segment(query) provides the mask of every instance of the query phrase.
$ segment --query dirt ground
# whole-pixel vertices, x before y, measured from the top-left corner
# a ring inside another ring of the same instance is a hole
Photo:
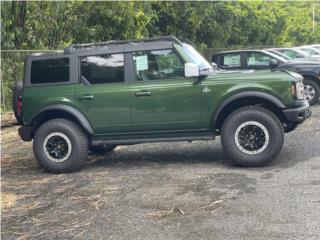
[[[173,239],[238,239],[309,239],[320,240],[320,106],[313,108],[313,116],[295,131],[286,135],[285,145],[281,153],[270,166],[262,168],[235,168],[226,160],[221,147],[219,138],[214,141],[189,143],[185,142],[146,144],[117,147],[114,151],[103,156],[91,156],[87,165],[80,172],[60,175],[47,173],[39,167],[33,156],[31,143],[21,141],[18,136],[16,126],[2,129],[1,183],[2,239]]]

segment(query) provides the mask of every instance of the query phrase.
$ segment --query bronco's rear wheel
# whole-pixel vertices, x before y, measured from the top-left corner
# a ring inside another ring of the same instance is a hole
[[[261,107],[253,106],[241,108],[231,114],[225,121],[222,128],[221,141],[225,152],[233,161],[236,165],[243,166],[253,166],[251,167],[265,166],[275,158],[279,153],[283,145],[284,139],[284,130],[282,125],[278,118],[270,111]]]
[[[53,119],[41,125],[37,130],[34,137],[33,146],[35,156],[40,165],[48,171],[56,173],[69,172],[75,171],[84,165],[88,152],[88,141],[87,137],[80,127],[75,123],[69,120],[63,119]]]

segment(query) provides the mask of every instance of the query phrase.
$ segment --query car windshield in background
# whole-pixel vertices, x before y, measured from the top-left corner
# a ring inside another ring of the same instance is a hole
[[[289,61],[283,57],[277,55],[271,52],[267,51],[264,52],[268,52],[267,53],[270,57],[274,58],[279,61],[283,62],[284,63]]]
[[[314,48],[308,47],[304,47],[306,48],[299,48],[302,50],[310,54],[311,55],[320,55],[320,50]]]
[[[291,60],[292,58],[286,55],[282,54],[282,53],[275,50],[267,49],[269,50],[265,50],[267,51],[274,54],[287,60]]]
[[[294,59],[297,58],[309,58],[310,56],[310,54],[309,53],[299,49],[295,48],[290,48],[292,49],[286,48],[282,48],[284,49],[276,49],[274,50],[279,51],[285,55],[289,57]]]
[[[195,48],[188,44],[183,44],[183,49],[184,47],[185,52],[192,61],[194,63],[198,65],[201,71],[213,70],[213,68],[209,62],[198,52]]]

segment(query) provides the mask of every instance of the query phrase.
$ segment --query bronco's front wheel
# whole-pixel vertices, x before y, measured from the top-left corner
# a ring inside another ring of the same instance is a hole
[[[53,119],[41,125],[37,130],[34,137],[33,146],[35,156],[40,165],[48,171],[56,173],[69,172],[75,171],[84,165],[88,152],[88,141],[87,137],[81,128],[75,123],[66,119]]]
[[[254,167],[265,166],[275,158],[279,153],[283,145],[284,139],[284,130],[282,125],[278,118],[270,111],[261,107],[253,106],[241,108],[230,114],[223,124],[221,136],[222,145],[226,153],[233,161],[236,165]]]

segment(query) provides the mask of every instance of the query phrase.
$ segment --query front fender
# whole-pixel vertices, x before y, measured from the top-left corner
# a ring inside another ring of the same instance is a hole
[[[283,109],[287,106],[280,100],[276,97],[271,94],[265,92],[255,91],[244,91],[246,92],[241,92],[233,94],[225,99],[224,100],[219,106],[212,116],[212,129],[215,129],[217,121],[219,115],[224,109],[228,104],[239,99],[249,97],[254,97],[262,99],[267,101],[273,104],[279,108],[279,109]]]

